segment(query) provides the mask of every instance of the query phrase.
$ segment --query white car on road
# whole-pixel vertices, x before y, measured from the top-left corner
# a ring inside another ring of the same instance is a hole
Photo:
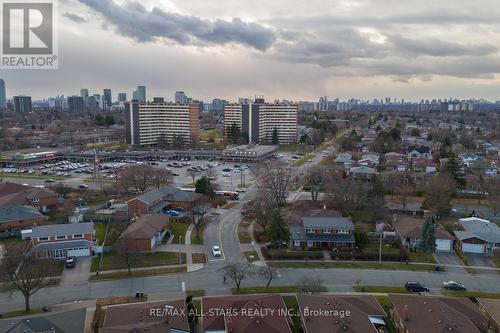
[[[220,257],[222,255],[221,250],[219,246],[216,245],[212,247],[212,253],[214,257]]]

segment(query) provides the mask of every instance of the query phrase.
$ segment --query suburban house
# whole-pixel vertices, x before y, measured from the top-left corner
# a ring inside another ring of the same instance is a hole
[[[348,174],[351,178],[355,179],[364,180],[372,180],[372,179],[376,174],[376,170],[372,168],[365,166],[356,166],[358,167],[354,167],[350,168]]]
[[[215,332],[220,333],[226,332],[237,333],[292,333],[292,328],[293,324],[288,314],[286,305],[280,295],[247,295],[245,296],[202,297],[202,307],[201,312],[206,315],[203,318],[203,333]]]
[[[54,313],[48,312],[41,314],[5,319],[0,319],[0,332],[11,333],[17,333],[24,332],[29,333],[36,332],[59,333],[82,333],[86,332],[85,328],[86,324],[87,308],[80,308],[78,309],[69,309],[66,311]]]
[[[481,310],[486,316],[488,318],[489,328],[491,332],[496,332],[496,333],[500,332],[500,299],[493,299],[477,298],[477,300]]]
[[[418,147],[414,146],[413,146],[409,148],[407,156],[409,160],[420,159],[432,159],[432,156],[430,148],[426,146],[422,145]]]
[[[460,230],[454,231],[455,235],[459,241],[461,249],[465,253],[480,253],[493,254],[495,249],[500,249],[500,228],[494,223],[487,220],[474,217],[465,218],[459,219],[458,224]]]
[[[417,250],[421,247],[423,226],[425,221],[421,218],[405,217],[407,216],[399,217],[398,215],[397,221],[394,222],[395,229],[401,240],[402,244],[412,250]],[[445,230],[437,226],[435,235],[436,237],[436,251],[453,251],[453,242],[455,238]]]
[[[391,303],[389,312],[399,333],[440,333],[444,332],[467,333],[480,333],[486,324],[486,319],[468,297],[441,297],[414,295],[392,294],[389,297]]]
[[[31,253],[37,258],[42,259],[46,258],[59,259],[64,259],[71,256],[78,257],[88,256],[92,255],[92,249],[94,245],[94,223],[89,223],[67,224],[55,224],[33,227],[31,237]]]
[[[380,333],[379,328],[384,328],[386,324],[384,320],[385,312],[374,297],[370,295],[313,295],[301,294],[297,296],[298,306],[300,313],[301,322],[305,332],[349,332]],[[333,315],[315,315],[321,310]],[[349,311],[349,316],[343,316],[346,312]]]
[[[167,233],[170,224],[169,221],[169,215],[161,214],[148,214],[137,217],[119,237],[120,243],[123,248],[129,251],[136,252],[149,252],[157,245],[161,244],[162,240]]]
[[[374,167],[374,166],[378,166],[380,163],[380,158],[378,155],[374,154],[364,154],[357,162],[358,165]]]
[[[201,195],[193,192],[183,191],[173,186],[168,186],[161,188],[152,190],[130,200],[126,202],[128,210],[127,211],[128,217],[139,216],[145,214],[152,214],[159,213],[167,209],[174,209],[179,207],[188,208],[192,206],[195,201],[199,199]]]
[[[351,248],[355,245],[354,232],[354,226],[352,222],[349,218],[343,217],[337,211],[321,210],[308,215],[300,217],[300,222],[289,227],[291,236],[290,240],[291,246],[296,249],[312,249],[310,248],[320,249],[324,248],[328,249],[341,247],[344,248]]]
[[[12,207],[0,207],[0,232],[18,232],[21,230],[30,228],[34,225],[40,225],[44,223],[46,217],[42,214],[35,208],[31,206],[14,206]]]
[[[28,186],[9,183],[0,183],[0,207],[27,205],[32,206],[44,213],[56,209],[61,204],[62,200],[56,193],[48,189]]]
[[[105,333],[126,333],[137,332],[160,333],[186,333],[190,332],[184,301],[180,300],[178,301],[148,303],[139,303],[109,306],[106,309],[103,326],[98,332]]]

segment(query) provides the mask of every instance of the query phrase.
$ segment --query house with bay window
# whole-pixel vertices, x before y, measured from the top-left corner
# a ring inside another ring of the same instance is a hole
[[[34,257],[40,259],[45,259],[49,258],[62,260],[68,257],[76,257],[91,256],[94,243],[94,223],[88,223],[66,224],[57,224],[38,226],[33,227],[31,237],[31,252]]]
[[[354,232],[354,226],[351,220],[348,218],[340,216],[336,213],[328,214],[329,211],[319,211],[322,213],[308,216],[304,216],[300,218],[300,223],[289,227],[291,235],[291,247],[297,249],[320,249],[343,248],[351,248],[355,245]]]

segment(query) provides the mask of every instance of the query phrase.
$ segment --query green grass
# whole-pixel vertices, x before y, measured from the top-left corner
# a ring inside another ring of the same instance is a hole
[[[43,179],[43,180],[47,179],[62,180],[72,178],[70,177],[63,176],[47,175],[40,175],[24,173],[19,173],[21,174],[15,173],[6,173],[0,172],[0,178],[11,178],[32,179]]]
[[[184,240],[187,229],[188,229],[188,225],[184,223],[180,222],[175,222],[170,225],[171,237],[173,237],[172,244],[178,244],[179,242],[179,237],[182,236],[181,244],[184,244]]]
[[[378,242],[376,243],[369,243],[363,246],[362,249],[363,253],[367,253],[368,254],[373,253],[378,254],[379,252],[379,244]],[[382,243],[382,254],[399,254],[401,249],[390,246],[388,246],[384,243]]]
[[[391,286],[372,286],[369,285],[365,286],[354,286],[353,289],[355,292],[376,293],[408,293],[408,292],[405,287]]]
[[[312,150],[312,146],[309,146],[301,144],[291,144],[287,145],[281,145],[278,147],[278,151],[281,152],[300,153],[301,153],[304,151]]]
[[[375,262],[270,262],[269,265],[276,268],[305,268],[314,269],[316,268],[333,269],[337,268],[342,269],[364,269],[387,270],[396,270],[419,271],[435,271],[435,265],[427,264],[418,265],[393,263],[385,263],[379,264]]]
[[[288,310],[288,313],[292,314],[291,318],[294,326],[295,332],[298,332],[299,328],[300,326],[301,328],[301,320],[299,315],[298,317],[299,311],[298,304],[296,296],[282,296],[283,300]]]
[[[99,273],[99,275],[92,274],[89,278],[90,281],[106,280],[115,279],[123,279],[140,277],[158,275],[163,275],[181,273],[187,272],[185,267],[167,267],[165,268],[161,268],[140,270],[132,271],[130,276],[127,271],[123,271],[108,273]]]
[[[42,307],[38,307],[34,308],[31,308],[31,310],[30,312],[26,312],[24,309],[20,310],[16,310],[2,313],[0,314],[0,318],[4,319],[5,318],[11,318],[28,315],[46,313],[44,312]],[[50,307],[48,309],[50,312]]]
[[[95,223],[94,226],[95,234],[96,238],[96,242],[98,246],[102,245],[104,241],[106,228],[106,224],[104,223]]]
[[[21,244],[25,242],[20,238],[16,237],[12,237],[10,238],[1,238],[0,241],[0,245],[18,244]]]
[[[432,255],[424,252],[410,252],[409,255],[409,261],[412,262],[432,263],[437,263]]]
[[[257,252],[253,250],[249,250],[251,251],[244,251],[244,254],[247,260],[250,261],[258,261],[259,259]],[[253,256],[253,259],[250,257]]]
[[[201,130],[200,133],[200,139],[203,140],[207,140],[212,136],[217,142],[217,139],[222,139],[223,135],[223,134],[222,130],[214,129],[210,129],[206,130]]]
[[[475,298],[487,298],[500,299],[500,294],[496,293],[487,292],[467,291],[460,291],[443,289],[442,294],[448,296],[464,297]]]
[[[193,263],[197,264],[201,264],[206,263],[206,258],[205,254],[192,253],[192,259]]]
[[[250,224],[246,221],[241,221],[238,228],[238,232],[239,242],[242,243],[251,243],[252,239],[251,236],[248,231],[248,228]]]
[[[203,245],[204,243],[203,237],[205,228],[206,228],[206,224],[205,224],[201,226],[199,230],[199,236],[197,236],[196,229],[193,229],[193,230],[191,234],[191,244],[199,245]]]
[[[179,264],[179,254],[170,252],[155,252],[153,253],[139,253],[133,254],[133,261],[131,267],[136,268],[159,266],[175,265]],[[114,253],[106,253],[102,262],[102,267],[98,270],[102,271],[123,269],[127,268],[122,257]],[[99,257],[92,258],[91,272],[97,271],[99,261]],[[185,254],[182,254],[182,263],[186,263]]]
[[[231,288],[231,292],[233,295],[244,294],[254,294],[277,293],[296,293],[300,290],[298,286],[273,286],[271,285],[268,289],[264,286],[248,287],[240,288],[239,292],[236,288]],[[322,293],[327,291],[326,287],[322,287]]]
[[[500,256],[494,256],[496,257],[491,258],[494,263],[496,266],[496,267],[500,268]]]

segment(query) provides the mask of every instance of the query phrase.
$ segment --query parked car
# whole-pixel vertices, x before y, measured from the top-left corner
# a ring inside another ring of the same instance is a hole
[[[89,187],[85,184],[80,184],[78,187],[81,189],[86,189]]]
[[[216,245],[212,247],[212,253],[214,257],[220,257],[222,255],[221,250],[219,246]]]
[[[67,269],[73,268],[75,267],[76,259],[75,257],[68,257],[65,262],[65,268],[69,268]]]
[[[57,182],[53,179],[46,179],[45,182],[48,183],[52,183]]]
[[[451,290],[466,290],[465,286],[461,283],[455,281],[451,281],[444,281],[443,284],[443,288]]]
[[[420,283],[418,282],[410,281],[405,284],[405,287],[408,291],[413,292],[428,292],[429,290],[428,288],[424,286]]]
[[[175,217],[177,217],[181,214],[178,211],[174,210],[169,210],[165,211],[165,214]]]

